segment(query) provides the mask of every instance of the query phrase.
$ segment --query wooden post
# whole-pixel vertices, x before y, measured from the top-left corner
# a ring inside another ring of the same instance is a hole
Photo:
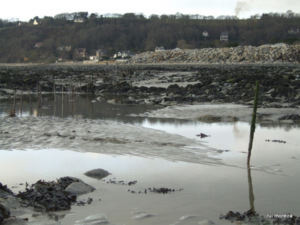
[[[41,90],[41,86],[39,82],[38,83],[38,116],[41,116],[42,114],[42,99]]]
[[[54,99],[54,103],[56,103],[56,89],[55,80],[53,76],[52,75],[53,83],[53,91]]]
[[[13,114],[15,114],[16,110],[16,90],[14,90],[14,95],[13,108]]]
[[[20,108],[20,115],[22,118],[22,114],[23,108],[22,110],[23,104],[23,88],[21,91],[21,95]]]
[[[31,116],[33,111],[31,98],[30,88],[28,91],[29,102],[30,108],[30,114]]]
[[[256,119],[257,109],[257,103],[259,86],[259,82],[257,80],[256,85],[255,94],[254,98],[253,111],[251,124],[250,133],[250,137],[248,149],[248,154],[247,163],[248,167],[250,165],[250,161],[252,148],[254,136],[255,128]]]

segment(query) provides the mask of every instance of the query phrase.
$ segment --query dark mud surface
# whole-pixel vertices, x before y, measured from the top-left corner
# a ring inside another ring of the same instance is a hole
[[[300,66],[293,64],[284,64],[262,65],[253,64],[245,65],[192,65],[183,64],[179,65],[94,65],[86,66],[82,65],[70,66],[49,65],[31,66],[0,66],[0,89],[2,96],[6,93],[12,94],[14,90],[19,90],[19,94],[27,92],[69,92],[94,93],[99,97],[107,100],[112,103],[119,104],[160,104],[165,105],[177,103],[199,103],[203,102],[222,103],[239,103],[244,104],[252,101],[254,89],[257,80],[260,84],[260,103],[266,106],[273,106],[282,107],[282,104],[288,104],[289,107],[299,105],[300,99]]]

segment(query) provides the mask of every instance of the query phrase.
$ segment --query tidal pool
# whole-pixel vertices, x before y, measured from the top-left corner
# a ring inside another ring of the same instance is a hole
[[[109,104],[105,102],[95,102],[90,98],[80,98],[76,104],[72,101],[67,102],[57,100],[56,106],[51,99],[43,103],[42,116],[51,116],[113,120],[120,124],[127,123],[151,129],[155,129],[182,136],[198,142],[216,150],[219,154],[212,154],[208,153],[209,157],[221,160],[222,164],[211,165],[187,162],[183,160],[171,161],[163,158],[163,154],[158,153],[153,157],[139,157],[131,155],[130,151],[126,151],[121,155],[71,151],[68,147],[64,150],[50,149],[31,150],[1,149],[0,172],[1,182],[8,185],[14,192],[24,189],[25,183],[33,183],[40,179],[53,180],[65,176],[74,176],[82,179],[96,188],[95,192],[78,197],[82,199],[93,197],[92,204],[84,206],[73,206],[70,211],[61,213],[60,224],[72,224],[91,215],[105,215],[110,224],[194,224],[211,221],[217,224],[232,224],[226,221],[219,221],[219,213],[226,213],[230,210],[244,212],[250,209],[250,205],[254,204],[256,211],[265,217],[269,215],[290,213],[300,216],[300,199],[299,195],[300,179],[300,141],[300,127],[290,125],[278,126],[257,126],[254,139],[251,162],[251,181],[246,166],[246,162],[250,125],[244,122],[224,123],[206,123],[190,120],[150,118],[129,116],[151,110],[155,110],[154,106],[118,106]],[[150,187],[164,187],[184,190],[164,195],[151,193],[143,194],[131,194],[128,189],[138,192]],[[97,168],[103,168],[113,174],[101,181],[84,176],[84,172]],[[33,116],[38,115],[38,108],[24,105],[22,111],[22,116]],[[107,183],[109,179],[126,181],[137,180],[137,184],[131,187]],[[41,215],[35,218],[29,217],[33,224],[47,219]],[[0,107],[3,117],[8,108],[7,103],[1,102]],[[200,133],[204,133],[210,136],[204,138],[196,137]],[[248,192],[253,188],[254,202]],[[195,149],[196,154],[200,149]],[[21,116],[20,110],[17,116]]]

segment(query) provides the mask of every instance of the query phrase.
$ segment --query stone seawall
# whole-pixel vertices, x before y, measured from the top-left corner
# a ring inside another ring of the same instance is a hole
[[[127,62],[130,63],[198,63],[207,64],[212,63],[216,64],[233,63],[264,63],[262,64],[271,63],[295,63],[300,62],[300,45],[295,45],[278,44],[274,45],[265,45],[257,47],[249,46],[241,46],[229,48],[211,48],[188,50],[184,50],[178,49],[161,51],[153,52],[147,52],[136,55]]]

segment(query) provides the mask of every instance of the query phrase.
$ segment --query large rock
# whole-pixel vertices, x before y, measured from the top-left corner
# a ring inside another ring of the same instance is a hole
[[[28,188],[23,192],[19,192],[18,197],[23,200],[26,205],[34,207],[37,211],[55,211],[68,210],[71,208],[71,204],[76,201],[77,195],[90,192],[94,190],[94,188],[77,178],[67,177],[62,177],[57,182],[53,181],[48,182],[41,180],[38,181],[29,188]]]
[[[74,182],[69,185],[65,190],[70,193],[77,196],[78,195],[80,195],[92,192],[96,189],[95,188],[81,181],[77,181],[79,182]]]

